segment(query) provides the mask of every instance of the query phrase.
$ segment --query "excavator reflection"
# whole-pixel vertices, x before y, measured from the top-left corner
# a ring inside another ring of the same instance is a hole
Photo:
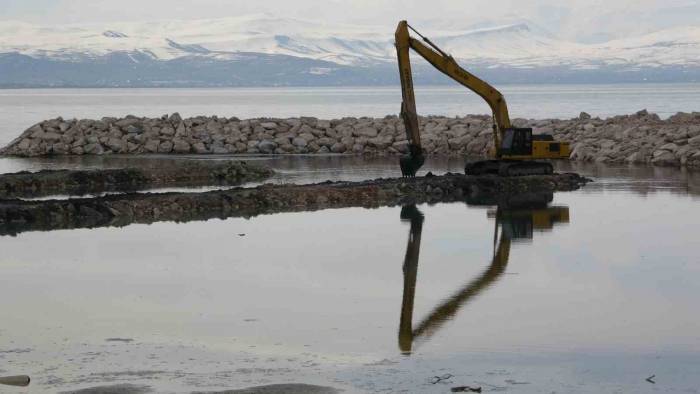
[[[556,223],[569,223],[569,208],[564,206],[547,206],[552,200],[552,194],[526,195],[518,201],[501,202],[495,209],[487,211],[487,216],[495,219],[494,238],[494,248],[491,264],[481,275],[469,282],[432,310],[430,314],[414,327],[413,322],[413,312],[421,238],[424,215],[415,205],[404,206],[401,211],[401,220],[410,222],[410,229],[403,268],[404,276],[404,287],[398,337],[399,350],[404,354],[411,354],[414,343],[426,341],[440,329],[442,325],[458,313],[461,307],[492,285],[503,275],[508,263],[511,243],[523,240],[532,240],[534,231],[547,231],[552,229]],[[480,201],[480,203],[491,205],[492,201]],[[497,235],[500,226],[500,237]]]

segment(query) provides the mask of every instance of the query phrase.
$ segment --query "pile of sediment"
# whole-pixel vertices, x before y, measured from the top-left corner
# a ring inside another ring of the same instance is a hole
[[[378,155],[406,153],[407,143],[402,121],[396,116],[381,118],[348,118],[325,120],[307,117],[284,119],[246,119],[202,116],[184,119],[178,113],[160,118],[143,118],[131,116],[96,120],[65,120],[60,118],[44,121],[31,127],[0,152],[7,155],[29,156],[52,155],[179,153],[255,154],[336,153]],[[559,140],[572,143],[572,160],[617,163],[646,163],[669,166],[700,166],[700,112],[679,113],[665,120],[644,110],[632,115],[617,116],[605,119],[593,118],[584,113],[574,119],[514,120],[516,126],[533,128],[535,133],[549,133]],[[492,123],[490,115],[470,115],[452,118],[435,116],[421,118],[422,141],[428,154],[482,156],[488,152],[492,139]]]
[[[196,193],[138,193],[109,195],[101,197],[58,200],[25,201],[21,200],[0,200],[0,235],[11,235],[26,231],[44,231],[60,229],[112,226],[122,226],[134,223],[151,223],[161,221],[181,221],[204,220],[213,218],[246,217],[274,213],[349,207],[372,207],[459,201],[478,203],[501,204],[528,194],[576,190],[588,181],[577,174],[562,174],[516,177],[481,176],[477,177],[454,174],[414,178],[379,179],[359,182],[330,182],[308,185],[276,185],[268,184],[251,188],[238,187],[230,189]]]
[[[156,188],[225,185],[238,185],[245,182],[260,181],[270,177],[273,171],[265,167],[238,161],[202,160],[182,160],[160,167],[87,170],[46,170],[35,172],[22,172],[7,174],[0,174],[0,199],[38,197],[53,195],[67,195],[76,196],[109,192],[125,192]]]

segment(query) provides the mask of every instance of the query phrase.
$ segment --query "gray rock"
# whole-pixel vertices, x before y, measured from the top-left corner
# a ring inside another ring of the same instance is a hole
[[[331,146],[330,151],[334,153],[344,153],[347,149],[347,148],[344,143],[337,142]]]
[[[680,161],[674,154],[669,151],[663,150],[658,150],[654,152],[652,160],[651,159],[652,164],[666,166],[676,166],[680,165]]]
[[[257,148],[261,153],[270,154],[274,152],[277,147],[277,143],[268,140],[264,140],[257,144]]]
[[[678,149],[678,145],[677,145],[674,143],[668,143],[658,148],[659,150],[663,150],[671,152],[676,152]]]
[[[158,147],[158,153],[170,153],[173,149],[173,143],[170,141],[163,141],[165,142],[161,142]]]
[[[378,133],[377,129],[371,127],[365,127],[358,130],[356,130],[355,135],[360,136],[371,138],[377,137]]]
[[[151,139],[146,142],[144,146],[145,150],[152,153],[156,153],[158,150],[160,143],[160,141],[156,139]]]
[[[116,138],[109,138],[105,144],[108,148],[114,152],[119,153],[124,153],[126,150],[126,142],[120,139]]]
[[[297,137],[293,139],[292,144],[297,147],[305,147],[308,145],[308,141],[306,139],[299,137]]]
[[[277,129],[278,126],[277,123],[273,122],[262,122],[264,123],[260,123],[260,126],[264,128],[264,129],[271,130]]]
[[[168,119],[168,120],[173,127],[174,127],[182,122],[182,119],[179,113],[178,112],[174,112]]]
[[[219,145],[214,145],[213,147],[212,145],[211,152],[214,154],[225,154],[229,153],[228,149],[226,147]]]
[[[201,154],[206,153],[210,152],[209,151],[206,147],[204,143],[200,142],[197,142],[192,145],[193,150],[194,148],[195,153]]]
[[[55,142],[61,141],[62,137],[62,135],[54,132],[46,132],[41,137],[44,141]]]
[[[174,139],[173,142],[173,151],[177,153],[189,153],[191,149],[191,148],[190,144],[186,141],[179,139]]]
[[[87,144],[84,148],[85,153],[90,154],[100,155],[104,153],[104,149],[102,145],[99,143],[90,143],[92,144]]]
[[[143,132],[143,128],[138,125],[130,125],[126,128],[126,132],[130,134],[140,134]]]
[[[688,139],[688,141],[687,141],[689,145],[696,147],[700,147],[700,135]]]

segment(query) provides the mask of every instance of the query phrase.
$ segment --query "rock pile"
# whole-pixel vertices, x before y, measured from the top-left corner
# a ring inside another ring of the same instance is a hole
[[[284,119],[245,119],[202,116],[184,119],[176,113],[162,118],[141,118],[132,116],[94,120],[66,120],[59,118],[45,121],[31,127],[0,152],[9,155],[28,156],[51,155],[178,153],[217,154],[271,154],[334,153],[380,155],[406,153],[407,142],[402,121],[396,116],[381,118],[348,118],[325,120],[307,117]],[[516,127],[533,127],[535,133],[550,133],[558,140],[572,143],[572,160],[617,163],[647,163],[670,166],[700,166],[700,113],[679,113],[665,120],[644,110],[635,114],[602,119],[583,113],[574,119],[514,120]],[[421,118],[422,141],[429,155],[458,155],[483,156],[488,152],[492,139],[491,117],[484,114],[453,118],[434,116]]]

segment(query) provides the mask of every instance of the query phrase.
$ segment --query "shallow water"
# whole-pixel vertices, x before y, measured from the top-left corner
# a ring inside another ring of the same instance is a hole
[[[7,144],[32,125],[45,119],[61,116],[65,118],[97,118],[129,115],[156,117],[178,111],[184,116],[213,115],[244,118],[313,116],[326,119],[350,116],[364,116],[381,117],[399,112],[401,99],[400,87],[273,88],[167,89],[0,89],[0,146]],[[679,111],[697,111],[700,100],[700,83],[661,84],[649,83],[645,84],[539,85],[505,85],[497,87],[507,96],[511,116],[529,118],[573,118],[583,110],[595,116],[606,117],[621,114],[630,114],[645,108],[665,118]],[[459,86],[418,86],[415,91],[419,114],[458,116],[490,113],[488,106],[476,95]]]
[[[580,191],[555,194],[547,207],[511,210],[457,203],[418,206],[424,220],[401,218],[401,208],[347,209],[268,215],[251,218],[28,233],[0,238],[0,299],[4,299],[0,335],[0,375],[29,374],[34,379],[30,388],[6,392],[52,392],[123,383],[149,386],[159,392],[211,391],[275,383],[300,382],[341,388],[351,392],[448,392],[451,386],[482,386],[486,391],[533,392],[696,392],[700,386],[700,323],[697,312],[700,278],[695,227],[699,221],[700,176],[680,170],[636,167],[577,166],[572,168],[597,180]],[[261,159],[279,171],[273,181],[298,183],[397,175],[394,160],[328,156]],[[430,159],[425,170],[458,172],[462,160]],[[120,158],[101,158],[90,162],[67,160],[65,166],[118,166]],[[455,375],[443,383],[431,384],[432,376]],[[420,242],[418,258],[406,258]],[[656,385],[644,380],[654,374]]]

